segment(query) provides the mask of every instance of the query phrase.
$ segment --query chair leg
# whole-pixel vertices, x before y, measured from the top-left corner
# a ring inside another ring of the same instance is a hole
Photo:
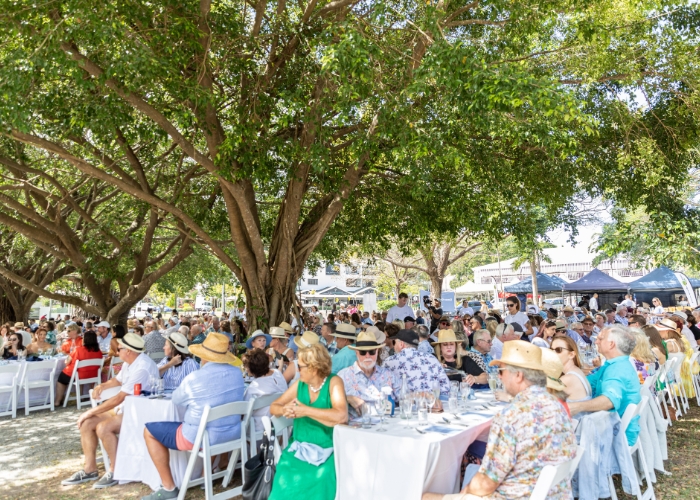
[[[196,463],[198,451],[194,449],[190,452],[190,455],[184,477],[180,485],[179,484],[180,492],[179,490],[178,500],[184,500],[193,472]]]
[[[204,447],[204,475],[205,497],[206,500],[213,500],[213,492],[212,463],[208,439]]]
[[[51,412],[55,411],[55,384],[52,378],[50,381],[50,388],[49,386],[50,392],[51,403],[50,410]]]
[[[639,461],[641,464],[643,473],[647,486],[647,490],[643,492],[643,484],[640,480],[640,486],[638,496],[638,500],[656,500],[656,499],[648,467],[644,453],[641,443],[638,443],[637,450]]]
[[[611,500],[618,500],[616,493],[614,484],[612,474],[608,476],[609,482],[609,486],[611,498]]]
[[[240,452],[246,447],[246,443],[242,442],[242,450],[234,450],[231,454],[226,472],[221,485],[225,488],[227,487],[235,471],[235,467],[239,457]],[[245,464],[243,461],[243,467]],[[243,477],[243,470],[242,475]]]

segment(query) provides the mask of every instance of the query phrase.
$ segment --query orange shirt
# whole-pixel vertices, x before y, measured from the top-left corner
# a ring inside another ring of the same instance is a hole
[[[75,340],[67,339],[69,340],[65,341],[61,347],[61,351],[66,355],[70,355],[70,352],[73,347],[78,347],[82,346],[82,338],[78,336]]]
[[[71,362],[67,365],[63,371],[69,377],[72,375],[76,362],[89,359],[99,359],[103,357],[102,351],[88,351],[83,345],[77,347],[71,356]],[[97,376],[98,368],[96,365],[83,368],[79,368],[78,373],[81,379],[93,378]]]

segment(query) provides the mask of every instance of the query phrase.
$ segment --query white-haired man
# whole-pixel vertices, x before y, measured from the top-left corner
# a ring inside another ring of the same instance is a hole
[[[502,354],[504,343],[508,341],[517,340],[521,339],[521,334],[517,332],[512,324],[508,324],[502,323],[497,326],[496,331],[496,336],[494,337],[490,352],[491,359],[497,360],[500,359]]]

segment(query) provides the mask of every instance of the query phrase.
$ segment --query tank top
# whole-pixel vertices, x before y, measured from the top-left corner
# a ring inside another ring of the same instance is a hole
[[[586,378],[577,372],[573,371],[568,372],[564,374],[566,375],[572,374],[577,377],[581,382],[584,386],[586,393],[586,397],[576,400],[568,400],[569,403],[581,402],[591,400],[592,398],[592,389],[590,384]]]

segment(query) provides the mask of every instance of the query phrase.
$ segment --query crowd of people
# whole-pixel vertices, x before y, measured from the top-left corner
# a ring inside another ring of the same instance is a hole
[[[700,309],[668,312],[656,305],[652,311],[622,303],[614,310],[599,311],[567,306],[560,311],[540,309],[530,301],[522,305],[517,297],[507,297],[505,315],[484,305],[478,311],[463,304],[454,318],[443,313],[439,301],[428,304],[427,313],[409,306],[407,294],[400,294],[398,304],[385,312],[340,311],[324,315],[315,307],[268,329],[248,333],[244,312],[239,309],[223,320],[213,315],[179,316],[176,310],[166,322],[162,317],[129,320],[125,328],[96,318],[66,317],[0,327],[1,357],[12,360],[25,350],[29,355],[57,352],[66,354],[66,367],[58,377],[57,402],[62,400],[77,360],[119,358],[118,369],[103,370],[102,381],[92,392],[97,399],[106,389],[119,388],[118,395],[83,413],[78,421],[85,460],[84,467],[62,483],[67,486],[93,481],[95,489],[117,485],[113,475],[124,400],[139,384],[143,393],[154,392],[153,381],[160,379],[176,404],[186,408],[184,422],[154,422],[148,424],[143,436],[163,485],[146,500],[176,498],[179,492],[169,468],[168,450],[191,450],[204,407],[251,399],[270,394],[282,394],[270,407],[256,410],[252,424],[260,431],[262,417],[273,415],[295,419],[293,439],[279,462],[271,498],[291,498],[291,492],[317,499],[335,497],[335,467],[333,459],[333,426],[362,415],[363,406],[388,396],[398,403],[400,391],[450,393],[450,379],[466,382],[476,389],[488,388],[488,375],[497,369],[505,390],[496,397],[512,403],[493,420],[487,443],[468,449],[469,462],[480,467],[461,494],[494,495],[498,498],[520,497],[531,491],[543,466],[570,459],[576,448],[572,420],[597,411],[614,411],[621,417],[628,405],[640,402],[640,385],[670,357],[678,357],[682,364],[680,374],[687,392],[693,393],[692,375],[699,367],[690,365],[690,357],[700,338]],[[240,417],[229,417],[213,423],[209,429],[211,444],[240,437]],[[110,468],[99,478],[96,460],[98,438],[109,458]],[[568,498],[569,486],[563,482],[552,489],[549,498]],[[305,462],[298,449],[313,444],[316,462]],[[640,428],[634,420],[627,428],[628,444],[635,443]],[[80,377],[98,377],[97,367],[86,367]],[[154,353],[164,354],[158,363],[151,358]]]

